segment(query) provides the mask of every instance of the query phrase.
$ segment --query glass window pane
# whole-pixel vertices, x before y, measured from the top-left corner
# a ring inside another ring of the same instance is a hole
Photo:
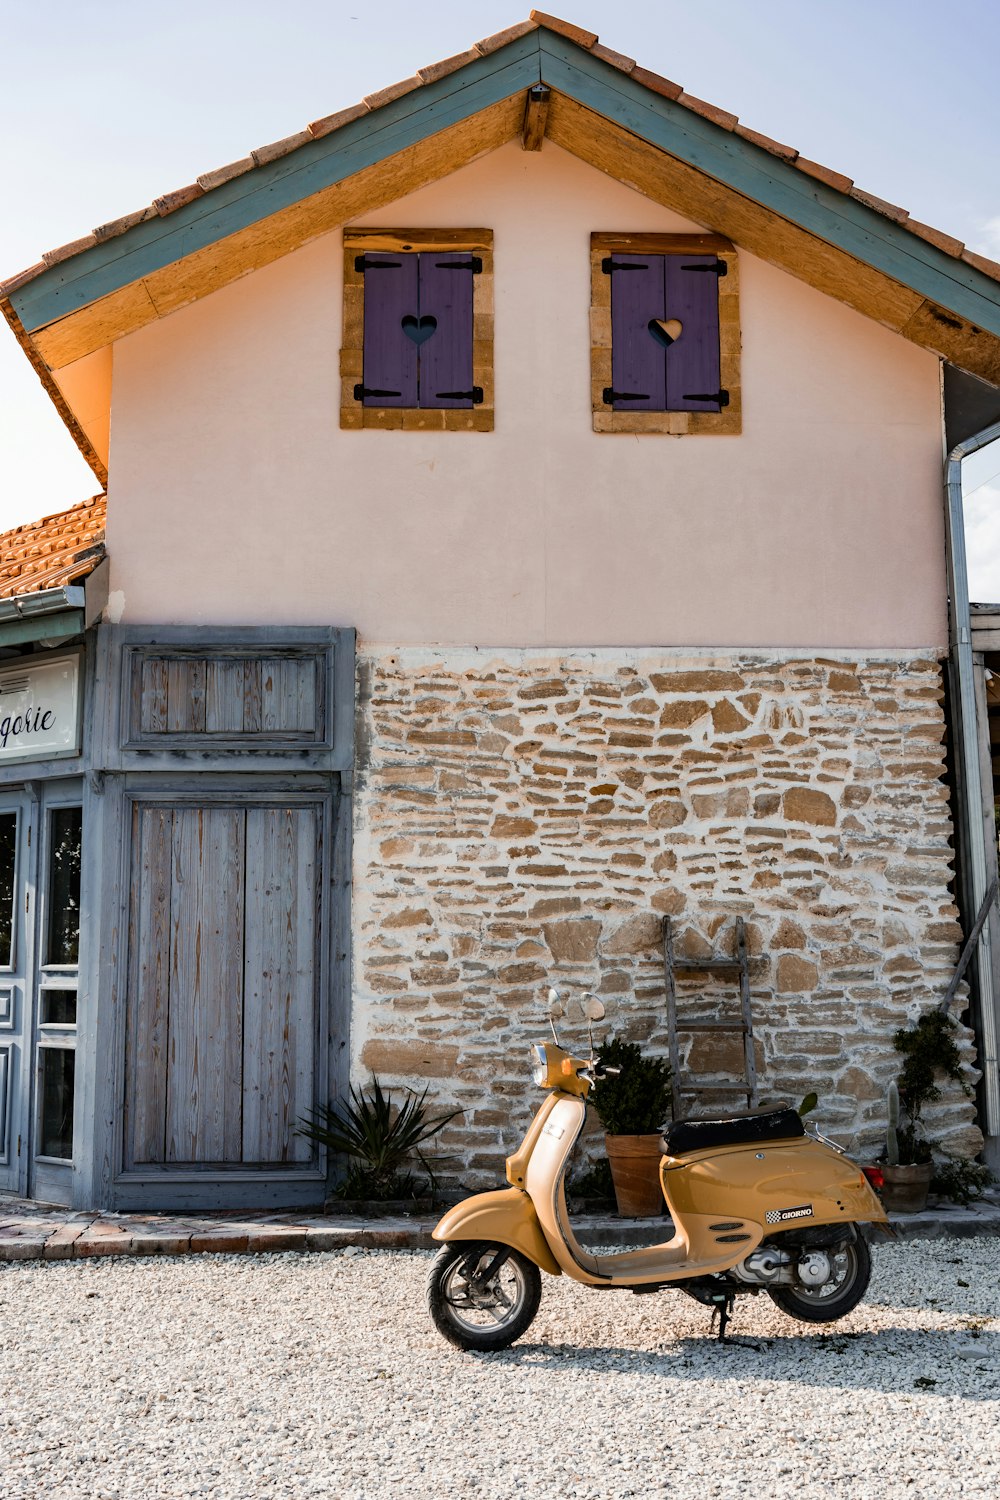
[[[76,1024],[77,1016],[77,991],[68,989],[43,988],[40,992],[41,1014],[41,1025],[71,1026]]]
[[[17,819],[16,811],[0,812],[0,966],[8,967],[12,964],[16,859]]]
[[[53,809],[50,815],[50,832],[47,911],[48,915],[48,934],[45,963],[59,965],[76,965],[79,959],[81,838],[82,830],[82,810],[79,806]]]
[[[71,1049],[43,1048],[39,1052],[41,1072],[40,1134],[38,1155],[72,1160],[73,1148],[73,1111],[75,1054]]]

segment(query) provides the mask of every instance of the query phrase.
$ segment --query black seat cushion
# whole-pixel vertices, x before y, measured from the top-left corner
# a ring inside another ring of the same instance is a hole
[[[805,1134],[801,1118],[794,1108],[784,1107],[777,1109],[717,1119],[697,1119],[671,1123],[663,1132],[663,1142],[666,1153],[672,1156],[678,1156],[698,1150],[717,1147],[799,1137]]]

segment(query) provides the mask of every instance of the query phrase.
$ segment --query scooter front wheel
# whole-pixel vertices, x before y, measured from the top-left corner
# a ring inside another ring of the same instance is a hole
[[[869,1247],[859,1232],[855,1237],[838,1247],[806,1253],[799,1261],[800,1284],[794,1285],[780,1285],[769,1289],[769,1295],[776,1305],[789,1316],[804,1322],[832,1322],[847,1314],[862,1300],[872,1275]]]
[[[433,1260],[427,1287],[427,1303],[432,1320],[443,1337],[458,1348],[468,1351],[491,1352],[507,1348],[528,1329],[538,1309],[541,1293],[541,1275],[538,1267],[516,1250],[492,1241],[446,1243]]]

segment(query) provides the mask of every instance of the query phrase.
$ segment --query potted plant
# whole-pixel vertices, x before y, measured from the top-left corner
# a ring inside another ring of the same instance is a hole
[[[600,1078],[589,1097],[606,1131],[605,1143],[619,1214],[625,1217],[645,1217],[659,1215],[665,1210],[658,1170],[662,1154],[660,1131],[669,1111],[671,1069],[665,1060],[644,1055],[637,1044],[615,1039],[604,1042],[597,1051],[598,1061],[606,1067],[621,1069],[618,1074]]]
[[[918,1212],[925,1208],[934,1170],[933,1153],[935,1142],[925,1135],[922,1123],[922,1107],[940,1097],[941,1091],[936,1080],[939,1073],[958,1083],[968,1095],[971,1091],[962,1071],[961,1057],[955,1039],[955,1021],[945,1012],[937,1009],[920,1016],[912,1027],[898,1029],[894,1037],[894,1049],[905,1058],[897,1080],[889,1086],[887,1112],[887,1140],[885,1157],[883,1198],[887,1210],[906,1213]],[[899,1125],[903,1115],[908,1123]]]
[[[887,1211],[907,1213],[922,1211],[926,1206],[932,1172],[932,1150],[930,1142],[919,1134],[915,1122],[904,1128],[899,1127],[900,1112],[899,1091],[895,1081],[888,1086],[887,1109],[887,1135],[886,1158],[882,1167],[883,1183],[882,1196]]]

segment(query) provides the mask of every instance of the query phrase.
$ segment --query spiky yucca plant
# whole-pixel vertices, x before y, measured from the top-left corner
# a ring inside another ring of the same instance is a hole
[[[347,1175],[334,1191],[340,1198],[382,1201],[417,1196],[418,1182],[406,1168],[415,1155],[427,1175],[432,1192],[437,1184],[431,1165],[419,1147],[443,1129],[460,1111],[428,1119],[426,1108],[427,1088],[418,1097],[412,1090],[400,1106],[394,1106],[391,1091],[384,1090],[374,1074],[369,1091],[350,1088],[349,1097],[332,1105],[319,1105],[302,1120],[296,1133],[322,1144],[333,1154],[348,1158]]]

